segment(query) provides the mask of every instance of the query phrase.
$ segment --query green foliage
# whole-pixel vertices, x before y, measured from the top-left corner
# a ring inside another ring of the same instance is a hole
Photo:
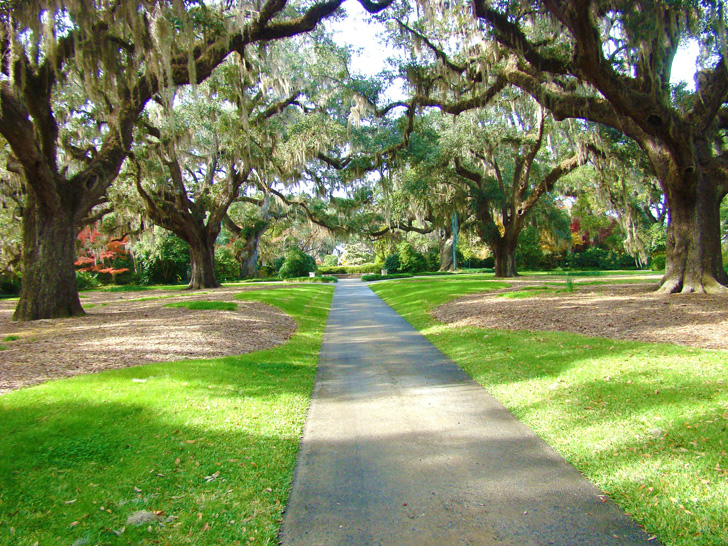
[[[398,253],[394,253],[386,257],[384,263],[383,268],[387,270],[389,274],[395,274],[399,272],[401,265]]]
[[[634,257],[625,254],[621,254],[597,247],[589,247],[580,252],[574,252],[571,257],[570,262],[571,267],[578,269],[620,270],[627,269],[636,268]]]
[[[323,274],[352,274],[373,273],[379,271],[381,268],[381,264],[373,263],[369,263],[356,266],[352,266],[318,267],[317,271]]]
[[[540,246],[540,242],[538,229],[533,226],[528,226],[522,230],[519,237],[516,252],[516,262],[519,270],[536,270],[544,268],[544,256]]]
[[[334,267],[338,266],[338,257],[335,255],[329,254],[324,257],[323,262],[323,266],[328,267]]]
[[[440,253],[438,247],[431,247],[423,254],[427,271],[437,271],[440,266]],[[455,251],[460,254],[458,250]]]
[[[0,278],[0,294],[5,295],[9,295],[14,296],[20,293],[21,286],[21,282],[19,278],[14,276],[13,277],[5,276]]]
[[[286,282],[303,283],[312,283],[316,284],[321,283],[338,283],[338,278],[331,276],[315,276],[313,277],[308,276],[304,277],[285,278],[282,280]]]
[[[654,255],[653,255],[650,261],[650,269],[653,271],[664,271],[666,266],[666,255],[663,253],[659,253]]]
[[[190,265],[190,257],[189,246],[181,239],[170,233],[158,239],[156,245],[150,249],[145,249],[138,252],[136,257],[140,272],[140,283],[145,285],[158,284],[169,284],[180,283],[186,279]]]
[[[285,256],[281,256],[274,259],[272,265],[271,263],[272,271],[277,274],[280,270],[282,266],[286,259],[286,257]]]
[[[74,377],[12,392],[0,397],[0,517],[0,544],[106,544],[129,545],[157,544],[210,546],[238,542],[258,546],[276,543],[281,514],[286,501],[313,384],[320,345],[333,292],[332,286],[299,285],[242,293],[235,298],[278,306],[295,320],[299,328],[285,345],[241,356],[162,363]],[[173,518],[165,525],[161,520],[140,526],[125,524],[130,514],[143,510]]]
[[[342,256],[343,262],[348,266],[353,266],[362,265],[366,263],[369,263],[375,258],[370,248],[361,242],[357,242],[355,243],[348,243],[343,245],[344,252]]]
[[[186,301],[184,302],[179,302],[167,304],[164,307],[177,308],[184,308],[192,310],[214,310],[235,311],[239,305],[235,302],[213,301]]]
[[[235,258],[230,248],[226,247],[219,247],[215,249],[214,266],[215,278],[220,282],[230,282],[239,279],[240,275],[240,264]]]
[[[308,275],[308,273],[316,271],[315,260],[310,256],[302,252],[299,248],[293,247],[288,252],[284,261],[279,270],[279,276],[284,279],[288,278],[301,277]]]
[[[388,274],[384,275],[378,274],[369,274],[362,276],[362,281],[367,282],[372,281],[376,281],[392,279],[412,278],[413,274],[409,273],[395,273],[393,274]]]
[[[426,270],[426,261],[422,253],[418,252],[410,242],[404,241],[397,246],[397,255],[398,253],[400,263],[399,272],[415,273]]]
[[[101,286],[101,282],[98,280],[97,275],[87,271],[76,271],[76,278],[78,290],[84,290],[96,288]]]

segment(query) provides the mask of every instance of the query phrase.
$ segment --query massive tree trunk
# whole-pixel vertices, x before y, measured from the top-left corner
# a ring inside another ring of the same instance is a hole
[[[726,193],[726,188],[722,181],[723,175],[711,169],[710,155],[703,137],[688,138],[675,139],[671,146],[665,144],[665,139],[653,138],[645,140],[644,146],[665,195],[669,214],[666,250],[666,268],[660,289],[662,293],[712,293],[727,292],[728,277],[722,267],[720,216],[720,203]],[[701,161],[706,155],[708,160]]]
[[[27,204],[23,214],[23,272],[21,293],[13,318],[20,321],[78,316],[84,314],[79,298],[74,263],[76,252],[75,245],[76,229],[72,211],[62,206],[53,211],[40,205],[33,194],[32,186],[28,186]]]
[[[185,239],[190,246],[191,266],[191,270],[190,281],[187,289],[216,288],[220,286],[215,276],[214,267],[214,244],[219,231],[205,229],[200,233],[196,233],[192,236]]]
[[[518,276],[516,268],[516,263],[515,256],[518,239],[518,232],[513,236],[506,236],[500,237],[498,241],[491,245],[495,260],[495,278],[514,277]]]
[[[680,191],[673,187],[668,187],[665,192],[669,209],[669,221],[668,225],[665,274],[661,282],[660,291],[664,293],[684,292],[712,293],[727,292],[728,276],[722,266],[722,257],[719,208],[723,196],[716,192],[715,186],[708,181],[705,176],[701,176],[696,184],[684,191]]]
[[[494,254],[495,262],[495,277],[500,278],[514,277],[518,276],[515,256],[519,238],[521,232],[523,227],[523,219],[521,215],[514,218],[507,218],[503,234],[498,233],[497,238],[494,238],[489,246]]]
[[[251,229],[246,238],[246,243],[239,257],[241,265],[241,278],[247,278],[255,277],[259,274],[258,261],[258,251],[260,240],[263,234],[269,227],[270,223],[266,223],[257,229]]]

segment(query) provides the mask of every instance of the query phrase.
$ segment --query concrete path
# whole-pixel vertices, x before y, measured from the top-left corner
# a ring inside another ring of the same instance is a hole
[[[324,337],[317,378],[280,539],[287,546],[334,546],[573,545],[586,546],[656,544],[612,502],[605,502],[601,492],[519,421],[358,280],[342,280],[337,286]]]

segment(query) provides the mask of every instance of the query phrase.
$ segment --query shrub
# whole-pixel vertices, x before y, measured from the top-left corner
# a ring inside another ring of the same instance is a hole
[[[381,268],[381,264],[372,263],[355,266],[334,266],[330,267],[324,266],[318,267],[317,271],[325,275],[346,274],[362,274],[378,272]]]
[[[139,282],[146,285],[155,284],[173,284],[181,282],[186,279],[190,264],[190,256],[188,244],[176,236],[170,234],[162,239],[152,250],[142,252],[136,257],[139,265]]]
[[[653,255],[650,261],[650,266],[649,266],[652,271],[661,271],[665,269],[666,265],[666,255],[661,253]]]
[[[19,277],[2,277],[0,280],[0,294],[8,295],[12,295],[14,296],[19,294],[21,287],[21,283]]]
[[[608,250],[596,247],[589,247],[581,252],[577,252],[572,255],[570,263],[571,267],[577,269],[598,269],[603,270],[626,269],[632,269],[636,267],[635,261],[633,257],[629,255],[612,252]]]
[[[214,263],[214,269],[216,280],[219,282],[228,282],[237,280],[240,275],[240,264],[235,258],[231,250],[226,247],[218,247],[215,252]]]
[[[410,273],[400,273],[396,274],[389,274],[385,275],[377,274],[370,274],[362,276],[362,281],[368,282],[369,281],[375,281],[391,279],[410,278],[414,276]]]
[[[323,266],[328,267],[334,267],[338,266],[338,257],[334,255],[329,254],[324,257],[323,262]]]
[[[85,290],[99,287],[101,284],[96,275],[87,271],[76,271],[76,278],[78,290]]]
[[[277,277],[277,271],[273,264],[266,264],[259,267],[258,272],[258,277],[263,279]]]
[[[397,274],[400,270],[400,262],[399,255],[396,253],[388,256],[385,260],[383,268],[387,270],[389,274]]]
[[[317,271],[325,275],[344,274],[349,273],[349,268],[345,266],[322,266],[318,267]]]
[[[313,277],[307,276],[305,277],[300,277],[286,278],[284,282],[307,283],[334,283],[338,282],[338,278],[331,276],[317,276]]]
[[[273,271],[277,274],[280,270],[286,258],[285,256],[280,256],[282,257],[275,258],[272,264],[271,263]]]
[[[314,259],[297,248],[292,248],[287,254],[285,260],[280,268],[279,272],[280,278],[291,278],[307,276],[309,272],[315,271],[316,267]]]
[[[423,255],[419,252],[407,241],[404,241],[397,246],[397,252],[399,259],[399,272],[415,273],[426,269],[426,261]]]

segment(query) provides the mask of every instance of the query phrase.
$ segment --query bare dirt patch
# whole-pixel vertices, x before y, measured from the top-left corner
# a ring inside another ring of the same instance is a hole
[[[546,293],[534,292],[535,296],[519,299],[503,298],[502,293],[520,290],[535,283],[523,283],[506,290],[467,296],[441,306],[432,312],[435,318],[454,327],[463,326],[515,330],[558,331],[572,332],[592,336],[653,342],[665,342],[703,348],[728,350],[728,296],[695,294],[683,295],[662,295],[654,293],[658,284],[648,283],[583,286],[575,285],[574,292]]]
[[[0,350],[0,393],[62,377],[128,367],[154,362],[230,356],[268,348],[285,342],[296,330],[296,321],[278,309],[263,303],[234,300],[233,296],[242,291],[266,289],[271,287],[227,287],[201,292],[173,292],[162,290],[120,293],[98,292],[82,292],[82,302],[88,314],[84,317],[26,322],[12,322],[11,317],[17,302],[0,300],[0,344],[7,350]],[[199,310],[164,307],[169,303],[194,300],[215,301],[234,301],[239,305],[235,311]],[[9,336],[19,336],[17,340],[7,342],[1,341]],[[145,301],[134,300],[153,297],[162,298]]]

